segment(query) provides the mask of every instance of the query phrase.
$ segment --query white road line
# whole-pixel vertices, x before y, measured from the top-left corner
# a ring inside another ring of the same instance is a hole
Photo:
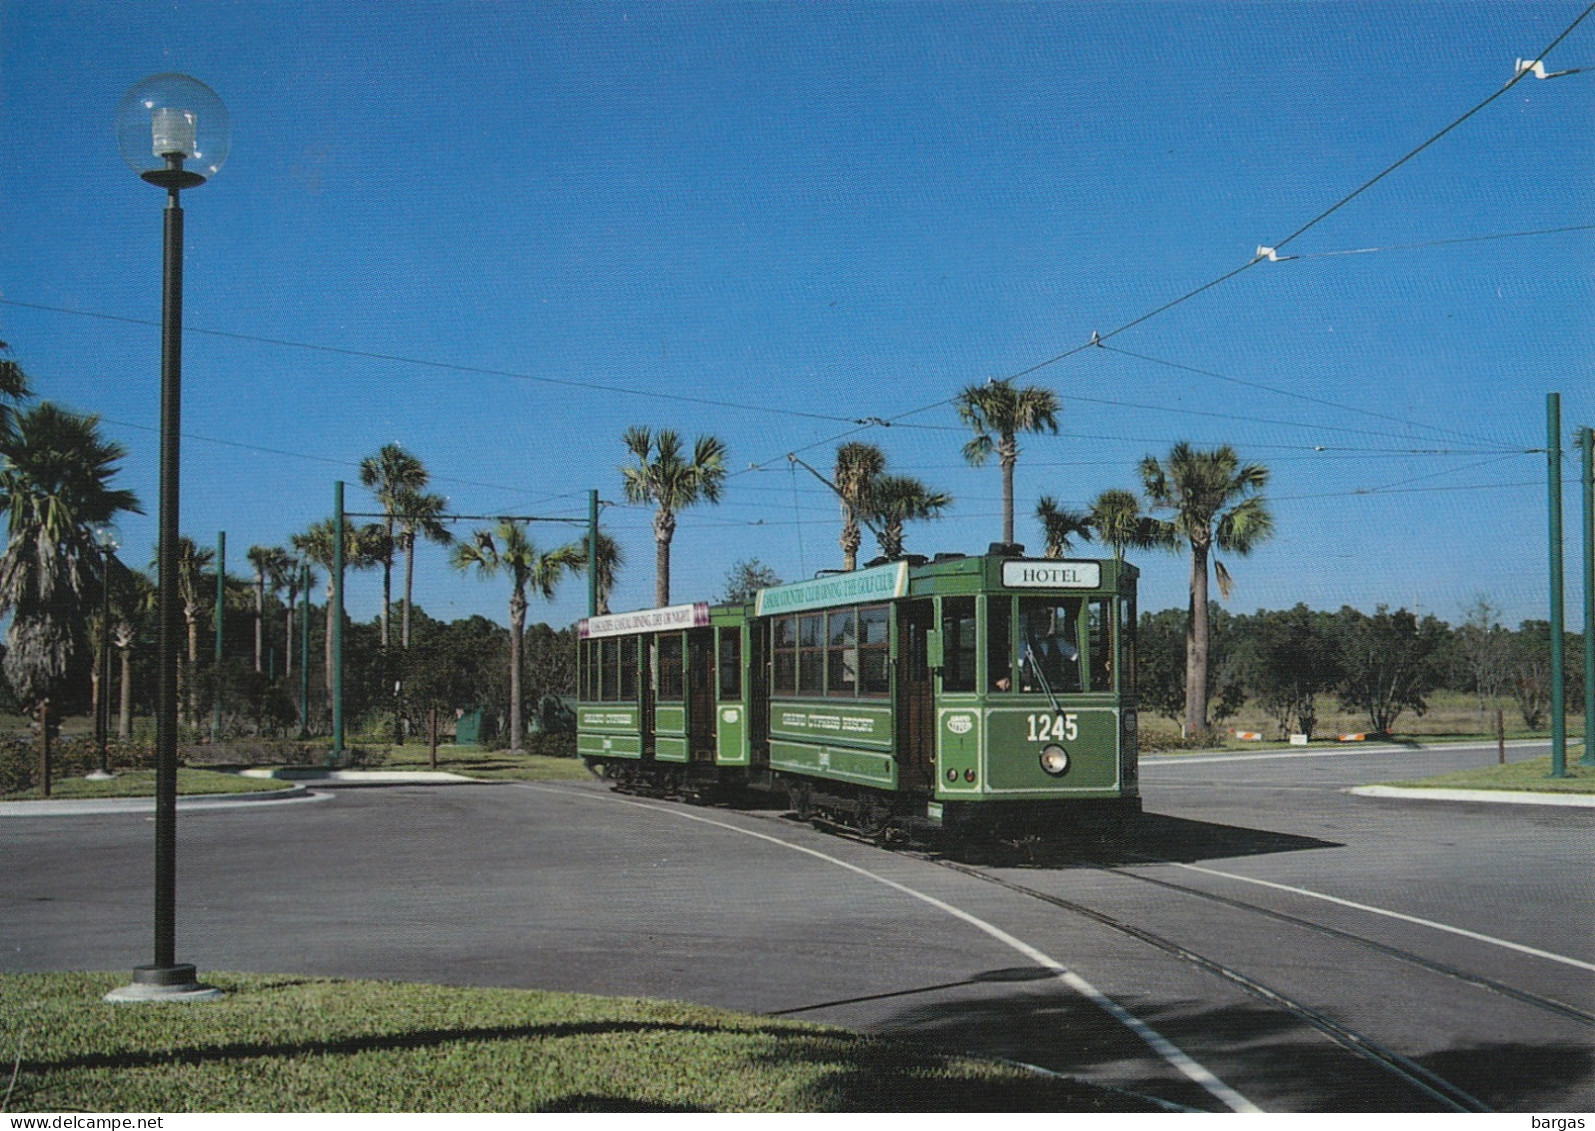
[[[1162,861],[1172,866],[1205,874],[1283,891],[1398,920],[1446,932],[1547,960],[1590,971],[1595,971],[1595,964],[1438,922],[1313,891],[1309,889],[1174,861]]]
[[[817,850],[674,807],[656,805],[607,794],[594,799],[616,802],[724,829],[805,854],[874,881],[927,904],[965,922],[1052,972],[1054,976],[1126,1026],[1167,1062],[1235,1112],[1261,1113],[1260,1109],[1157,1032],[1058,961],[994,925],[948,903],[866,869]],[[569,791],[529,785],[525,787],[567,796],[584,796]]]
[[[1483,744],[1447,744],[1414,748],[1391,746],[1314,750],[1282,750],[1269,752],[1196,755],[1147,756],[1139,760],[1141,767],[1173,767],[1224,762],[1261,761],[1265,760],[1329,758],[1397,753],[1429,753],[1495,751],[1497,747],[1495,743]],[[1512,749],[1545,746],[1544,742],[1531,740],[1506,744]]]

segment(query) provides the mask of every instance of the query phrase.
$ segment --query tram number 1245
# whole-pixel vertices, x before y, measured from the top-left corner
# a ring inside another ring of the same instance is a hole
[[[1029,733],[1028,738],[1030,742],[1073,741],[1078,737],[1078,715],[1073,713],[1067,714],[1028,714]]]

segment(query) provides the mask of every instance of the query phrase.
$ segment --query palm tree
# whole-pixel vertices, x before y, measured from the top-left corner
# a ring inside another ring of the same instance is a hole
[[[380,619],[380,641],[383,649],[389,646],[389,621],[391,602],[392,549],[397,545],[396,526],[409,498],[423,491],[429,480],[429,474],[420,460],[396,443],[390,443],[362,461],[359,471],[361,484],[371,491],[384,512],[384,525],[388,549],[381,563],[383,567],[383,600]]]
[[[1087,542],[1093,539],[1093,529],[1089,515],[1062,507],[1052,496],[1044,495],[1038,501],[1036,515],[1042,524],[1045,538],[1045,556],[1050,559],[1060,559],[1068,555],[1074,537]]]
[[[186,664],[178,671],[179,701],[186,703],[186,720],[189,726],[195,725],[197,717],[197,682],[194,676],[198,662],[198,627],[202,612],[203,573],[215,560],[214,550],[197,546],[193,539],[185,535],[178,535],[174,556],[177,572],[179,597],[182,603],[186,630]],[[158,547],[157,558],[151,562],[149,569],[159,572]]]
[[[948,494],[931,491],[921,480],[906,476],[884,475],[874,481],[866,501],[868,517],[880,523],[877,538],[882,554],[891,560],[904,556],[904,525],[907,521],[937,519],[954,500]]]
[[[292,559],[282,547],[254,545],[247,552],[246,556],[255,569],[253,586],[254,600],[254,669],[257,674],[263,671],[264,636],[264,605],[268,585],[273,594],[282,589],[287,582]],[[290,633],[288,640],[291,649],[292,638]]]
[[[9,527],[6,548],[0,556],[0,615],[11,614],[4,669],[19,700],[34,705],[58,692],[85,631],[84,597],[98,576],[86,563],[101,560],[91,528],[125,511],[143,513],[134,493],[110,486],[126,449],[100,435],[98,416],[79,416],[46,401],[17,416],[0,437],[0,502],[7,515]]]
[[[982,466],[994,450],[997,454],[1003,475],[1004,509],[1003,542],[1014,543],[1014,493],[1013,474],[1019,451],[1017,434],[1024,433],[1058,432],[1057,416],[1061,409],[1057,396],[1051,390],[1035,386],[1016,389],[1008,378],[965,388],[955,399],[961,419],[973,429],[976,436],[963,447],[964,458],[973,466]]]
[[[676,513],[702,499],[714,504],[719,501],[725,476],[725,444],[711,434],[697,437],[691,460],[684,458],[680,436],[673,430],[661,429],[656,436],[645,426],[631,426],[624,435],[625,445],[638,462],[621,466],[626,496],[632,503],[652,503],[657,507],[653,523],[656,541],[656,606],[669,605],[670,583],[670,547],[676,528]]]
[[[527,538],[524,522],[506,519],[500,521],[494,530],[477,530],[474,541],[456,543],[451,560],[456,570],[467,571],[474,567],[481,578],[491,578],[504,571],[510,578],[510,750],[518,752],[522,747],[522,660],[528,587],[552,601],[559,578],[570,568],[576,551],[571,546],[544,553]]]
[[[439,545],[450,545],[453,541],[453,535],[441,520],[447,509],[448,499],[444,496],[407,489],[401,493],[398,502],[400,507],[398,545],[406,557],[401,625],[401,646],[407,650],[410,645],[410,632],[415,550],[418,539],[423,538]]]
[[[1122,562],[1126,548],[1152,548],[1161,544],[1158,539],[1155,521],[1141,513],[1140,501],[1134,493],[1127,490],[1114,488],[1104,490],[1092,504],[1088,519],[1091,527],[1102,541],[1111,547],[1115,562]]]
[[[286,594],[285,623],[285,679],[293,675],[293,657],[295,653],[295,621],[297,602],[301,593],[308,594],[318,580],[313,569],[309,569],[308,559],[300,555],[288,554],[281,582]]]
[[[150,624],[157,611],[157,591],[154,583],[142,573],[124,569],[120,584],[113,587],[113,614],[112,639],[120,659],[120,681],[117,736],[120,741],[126,742],[131,736],[133,685],[132,653],[142,627]]]
[[[304,532],[290,536],[290,542],[298,552],[327,571],[326,605],[325,666],[324,680],[329,698],[332,694],[334,665],[333,646],[335,610],[333,596],[335,557],[337,550],[334,519],[328,518],[314,524]],[[344,565],[346,570],[362,570],[372,568],[383,562],[385,554],[391,554],[391,546],[382,525],[373,523],[356,528],[346,518],[343,525]]]
[[[598,540],[597,567],[597,615],[609,615],[609,601],[619,567],[624,564],[624,556],[618,544],[600,529],[597,536]],[[570,569],[575,574],[585,576],[588,556],[588,540],[584,536],[570,547],[571,552]]]
[[[1261,492],[1270,476],[1266,466],[1242,463],[1229,444],[1205,453],[1182,441],[1174,445],[1165,463],[1149,455],[1139,465],[1145,493],[1153,509],[1170,511],[1171,520],[1155,520],[1152,530],[1161,544],[1177,549],[1181,544],[1190,546],[1190,606],[1188,611],[1185,733],[1190,736],[1204,731],[1207,725],[1208,609],[1208,563],[1214,549],[1243,556],[1272,535],[1275,523]],[[1228,597],[1234,582],[1224,565],[1215,558],[1212,566],[1222,596]]]
[[[27,377],[18,363],[8,357],[0,356],[0,437],[10,434],[12,423],[12,406],[30,397],[31,393]],[[0,341],[0,355],[10,352],[9,347],[4,341]]]
[[[838,447],[833,475],[833,486],[841,499],[842,527],[840,542],[844,557],[844,571],[854,571],[857,567],[857,556],[861,543],[860,518],[873,483],[885,472],[886,460],[884,453],[876,445],[860,442],[849,442]]]

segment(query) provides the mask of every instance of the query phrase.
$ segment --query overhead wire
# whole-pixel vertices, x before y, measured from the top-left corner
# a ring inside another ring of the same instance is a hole
[[[1316,405],[1380,420],[1419,428],[1485,443],[1494,442],[1465,432],[1412,421],[1357,406],[1344,404],[1216,372],[1110,346],[1102,345],[1104,350],[1148,363],[1212,378],[1221,381],[1266,392]]]
[[[1519,70],[1506,84],[1287,235],[1246,262],[1106,332],[1093,334],[1090,340],[1010,373],[1004,380],[1016,380],[1097,346],[1154,364],[1181,369],[1343,410],[1356,412],[1412,426],[1413,422],[1314,398],[1108,346],[1104,343],[1234,278],[1265,260],[1311,258],[1574,231],[1591,229],[1593,224],[1515,233],[1281,257],[1277,253],[1485,109],[1526,77],[1529,70]],[[874,427],[911,427],[930,430],[957,430],[947,426],[911,425],[904,423],[911,416],[953,403],[957,397],[946,398],[890,417],[847,417],[632,388],[624,386],[540,376],[509,370],[475,366],[200,327],[186,327],[188,333],[359,358],[709,406],[856,425],[837,435],[790,450],[798,453],[827,446]],[[1,298],[1,305],[156,327],[156,321]],[[192,437],[207,442],[345,466],[355,466],[344,461],[206,437]],[[1592,2],[1535,57],[1544,59],[1595,10]],[[1111,400],[1075,397],[1088,402],[1144,409],[1152,407]],[[1378,436],[1387,434],[1334,426],[1313,425],[1321,429]],[[1302,427],[1294,422],[1255,418],[1257,422]],[[1229,414],[1202,413],[1198,410],[1174,410],[1196,415],[1235,417]],[[478,486],[528,493],[519,488],[472,483]],[[1427,425],[1415,425],[1437,431],[1450,431]],[[124,427],[141,427],[123,422],[112,422]],[[747,470],[763,470],[755,462]]]
[[[354,348],[332,346],[273,337],[184,325],[184,333],[371,360],[484,376],[488,376],[691,404],[838,423],[864,424],[867,418],[858,418],[655,391],[605,383],[543,376],[511,370],[469,365]],[[0,305],[157,328],[161,325],[160,321],[0,298]]]
[[[1282,239],[1269,246],[1275,251],[1286,246],[1337,212],[1500,98],[1532,72],[1520,69],[1507,83],[1383,169],[1340,198]],[[1249,261],[1138,316],[1105,333],[1093,332],[1090,340],[1009,374],[1000,380],[1016,380],[1085,351],[1150,320],[1234,278],[1267,259],[1266,248],[1260,247],[1257,254]],[[1534,58],[1544,59],[1595,10],[1595,3],[1591,3]],[[910,416],[954,403],[957,397],[948,397],[899,414],[885,423],[894,424]],[[851,431],[833,439],[807,446],[812,448],[856,434]]]

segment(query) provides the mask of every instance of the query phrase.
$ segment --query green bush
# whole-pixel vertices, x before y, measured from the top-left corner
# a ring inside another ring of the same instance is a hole
[[[37,789],[40,753],[36,736],[13,736],[0,740],[0,796]],[[90,737],[73,736],[53,739],[51,747],[51,780],[83,776],[100,766],[99,745]],[[154,768],[155,761],[153,743],[135,741],[125,742],[112,741],[107,744],[107,763],[112,771]]]

